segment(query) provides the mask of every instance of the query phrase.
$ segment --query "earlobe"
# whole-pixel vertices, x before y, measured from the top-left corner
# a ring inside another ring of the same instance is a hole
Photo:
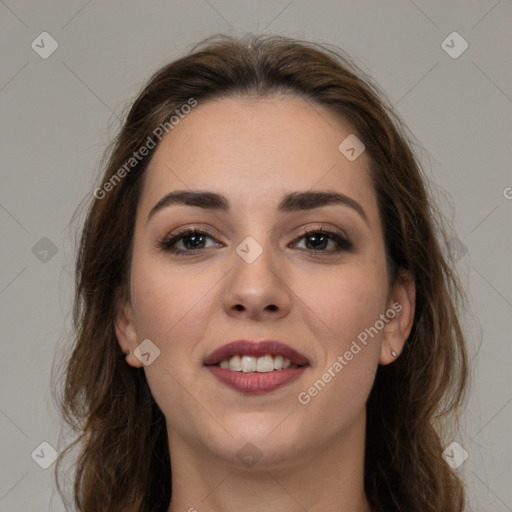
[[[410,334],[414,322],[416,291],[414,279],[410,272],[404,270],[400,272],[392,292],[386,315],[389,320],[383,330],[381,353],[379,360],[379,364],[386,365],[394,361],[399,357]]]
[[[134,354],[134,349],[136,348],[138,339],[133,319],[133,315],[131,305],[129,301],[125,300],[123,304],[119,306],[115,321],[115,330],[118,342],[129,365],[137,368],[142,367],[142,363]]]

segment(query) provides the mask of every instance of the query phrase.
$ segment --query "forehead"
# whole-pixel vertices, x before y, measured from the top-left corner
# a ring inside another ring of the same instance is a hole
[[[376,201],[368,170],[369,159],[364,152],[352,162],[339,150],[339,146],[352,132],[349,126],[324,107],[299,98],[287,95],[263,99],[247,98],[227,98],[200,103],[182,119],[161,141],[148,168],[140,208],[147,212],[160,197],[172,190],[197,189],[217,191],[229,197],[234,206],[243,209],[261,209],[275,206],[283,194],[288,191],[331,189],[347,194],[368,205]]]

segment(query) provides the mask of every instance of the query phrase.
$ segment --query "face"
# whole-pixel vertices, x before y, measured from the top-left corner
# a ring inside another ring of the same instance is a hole
[[[378,365],[392,362],[391,350],[399,351],[409,332],[411,314],[404,287],[389,287],[384,242],[375,193],[369,174],[369,160],[365,152],[351,162],[337,147],[352,131],[324,108],[288,95],[262,100],[240,98],[201,103],[162,140],[151,161],[137,211],[130,282],[130,298],[118,315],[116,329],[122,349],[132,351],[127,363],[143,366],[132,353],[143,340],[152,340],[143,351],[152,362],[144,368],[153,395],[166,418],[171,448],[183,448],[240,465],[238,451],[249,442],[263,455],[260,464],[272,467],[306,459],[324,448],[353,438],[354,432],[364,428],[365,405]],[[229,208],[207,208],[168,200],[155,207],[168,193],[198,191],[222,195]],[[246,372],[236,371],[236,360],[214,367],[205,364],[228,358],[236,351],[246,352]],[[338,200],[330,202],[318,195],[306,201],[282,201],[288,194],[338,193]],[[255,342],[238,347],[212,358],[216,350],[237,339]],[[267,364],[281,366],[279,356],[295,360],[288,369],[268,370]],[[257,348],[261,340],[275,340],[284,345],[270,344]],[[302,360],[293,359],[290,350],[300,353]],[[250,371],[253,360],[262,372]],[[273,357],[257,361],[264,351]]]

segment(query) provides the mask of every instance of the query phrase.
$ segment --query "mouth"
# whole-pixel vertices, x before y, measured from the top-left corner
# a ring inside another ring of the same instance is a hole
[[[222,383],[242,393],[251,394],[260,394],[272,391],[296,380],[309,365],[308,359],[297,351],[280,342],[271,340],[256,342],[245,340],[239,340],[224,345],[208,356],[204,361],[204,366]]]

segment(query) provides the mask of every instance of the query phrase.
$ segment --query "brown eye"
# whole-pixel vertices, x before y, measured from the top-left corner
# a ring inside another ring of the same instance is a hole
[[[305,240],[305,245],[304,250],[315,252],[335,253],[343,251],[349,251],[352,247],[351,242],[337,233],[336,233],[322,229],[307,230],[298,240]],[[331,243],[331,250],[326,250],[328,247]],[[294,246],[298,245],[295,241]]]
[[[193,229],[189,229],[165,238],[157,243],[157,247],[164,251],[179,255],[193,255],[209,247],[205,247],[206,241],[208,239],[214,240],[214,238],[208,233],[204,231]],[[183,248],[175,247],[181,243]]]

